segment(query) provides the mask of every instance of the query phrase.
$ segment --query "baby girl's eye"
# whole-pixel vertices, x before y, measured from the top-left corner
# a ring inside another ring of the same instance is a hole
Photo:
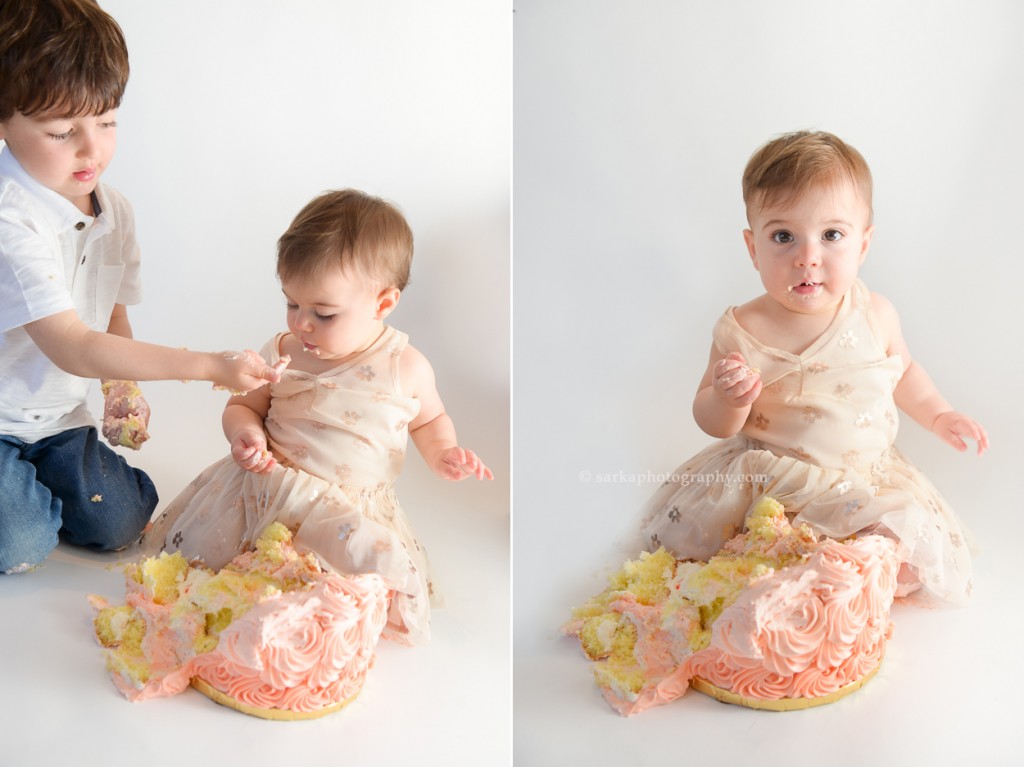
[[[823,232],[823,239],[830,242],[836,242],[842,239],[844,235],[839,230],[831,229]]]
[[[316,314],[317,318],[323,321],[328,321],[333,319],[336,315],[323,315],[318,312]]]
[[[781,244],[787,244],[794,241],[793,235],[787,231],[783,230],[774,233],[772,236],[772,240]]]
[[[65,132],[60,134],[54,134],[52,133],[48,134],[51,138],[57,141],[65,141],[71,137],[73,130],[69,130]]]

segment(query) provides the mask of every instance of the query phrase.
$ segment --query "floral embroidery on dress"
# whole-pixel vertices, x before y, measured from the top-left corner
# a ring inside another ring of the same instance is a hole
[[[408,424],[408,420],[401,420],[395,424],[394,429],[397,433],[407,428]]]
[[[325,424],[319,421],[314,421],[310,424],[314,431],[323,431],[327,428]]]
[[[766,429],[771,421],[762,413],[758,412],[754,420],[755,426],[761,429]]]
[[[850,394],[854,391],[854,387],[851,385],[846,383],[842,383],[836,385],[833,391],[834,395],[839,398],[844,399],[848,398]]]
[[[851,466],[856,466],[860,458],[859,452],[855,450],[851,450],[842,454],[841,458],[846,465]]]
[[[346,464],[336,465],[334,470],[336,475],[341,483],[345,483],[351,477],[352,469],[350,465]]]
[[[852,349],[856,348],[859,342],[859,339],[855,333],[851,330],[845,330],[840,336],[838,342],[839,346],[844,349]]]
[[[896,426],[896,419],[894,415],[890,410],[886,410],[884,415],[888,423],[892,426]]]
[[[799,460],[804,461],[810,461],[811,457],[809,453],[801,447],[795,447],[790,450],[790,452],[793,456]]]
[[[867,412],[860,412],[855,419],[855,425],[859,428],[869,428],[873,422],[873,416]]]
[[[851,500],[846,503],[843,512],[845,514],[851,514],[855,512],[860,510],[863,506],[862,502],[858,500]]]
[[[822,411],[818,408],[811,406],[806,406],[803,410],[803,417],[807,423],[812,424],[819,419],[823,417]]]
[[[358,379],[365,381],[370,381],[376,376],[371,365],[364,365],[356,369],[355,374]]]
[[[355,425],[361,418],[360,414],[354,411],[347,410],[341,415],[341,419],[346,425],[351,426]]]
[[[819,374],[827,371],[830,369],[828,365],[822,362],[815,362],[808,365],[806,369],[808,373],[815,374]]]

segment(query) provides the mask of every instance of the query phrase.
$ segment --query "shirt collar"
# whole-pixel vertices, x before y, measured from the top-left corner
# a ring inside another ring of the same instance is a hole
[[[58,232],[71,228],[86,217],[74,204],[61,195],[38,182],[23,168],[5,144],[0,154],[0,177],[8,177],[25,189],[38,201],[49,224]],[[98,184],[93,196],[94,208],[98,217],[101,210],[101,201],[105,205],[106,201]]]

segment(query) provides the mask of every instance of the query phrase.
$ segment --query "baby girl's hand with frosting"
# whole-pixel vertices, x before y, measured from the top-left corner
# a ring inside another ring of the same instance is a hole
[[[982,455],[989,446],[987,433],[981,425],[971,418],[961,413],[954,411],[948,411],[938,415],[933,422],[932,431],[957,450],[962,452],[967,450],[968,446],[964,439],[965,437],[975,440],[977,444],[977,455]]]
[[[478,479],[493,479],[493,472],[471,451],[457,446],[439,451],[431,462],[431,468],[440,478],[457,481],[473,475]]]
[[[712,385],[714,390],[729,406],[738,408],[747,406],[757,399],[762,389],[762,383],[759,370],[748,366],[743,356],[736,352],[732,352],[722,359],[716,362],[712,371]]]
[[[247,471],[260,474],[269,472],[277,465],[274,457],[268,449],[265,434],[251,430],[243,430],[234,435],[231,441],[231,454],[233,459],[239,467]]]
[[[104,380],[101,385],[101,390],[104,397],[104,414],[102,428],[103,435],[111,445],[128,447],[137,451],[149,438],[148,429],[150,409],[140,390],[134,381],[120,380]]]
[[[290,362],[290,356],[285,355],[273,366],[269,365],[259,354],[252,350],[246,350],[242,352],[226,352],[219,356],[217,373],[213,376],[214,389],[227,390],[236,395],[240,395],[269,383],[278,383],[284,370]]]

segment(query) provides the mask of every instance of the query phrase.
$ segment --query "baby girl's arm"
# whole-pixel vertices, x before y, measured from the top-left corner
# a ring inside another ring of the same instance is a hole
[[[935,434],[959,451],[967,450],[966,437],[976,441],[978,455],[982,455],[988,446],[988,437],[983,427],[973,419],[956,411],[942,396],[924,368],[913,359],[901,331],[898,315],[890,301],[872,292],[872,306],[874,318],[879,332],[888,343],[887,355],[900,354],[904,368],[903,374],[893,393],[895,404],[922,426]]]
[[[85,325],[72,308],[23,326],[33,341],[53,363],[66,372],[86,378],[137,380],[208,380],[234,391],[247,391],[280,380],[280,373],[265,364],[261,358],[257,363],[249,356],[189,351],[136,341],[116,334],[94,330]]]
[[[473,475],[478,479],[493,479],[493,473],[472,451],[458,446],[454,426],[445,409],[437,390],[433,370],[424,356],[411,346],[406,346],[400,361],[400,375],[403,393],[418,399],[420,403],[420,412],[409,425],[409,433],[418,450],[431,470],[441,478],[456,481]]]
[[[744,358],[736,351],[721,358],[719,351],[712,345],[708,366],[700,383],[693,405],[694,418],[701,429],[711,437],[728,438],[738,433],[748,417],[752,404],[760,394],[762,387],[759,371],[748,366]]]
[[[222,415],[222,427],[231,447],[231,455],[237,465],[247,471],[258,473],[267,473],[276,465],[276,461],[268,449],[267,439],[264,424],[270,405],[270,395],[268,386],[244,395],[237,395],[230,398]]]

